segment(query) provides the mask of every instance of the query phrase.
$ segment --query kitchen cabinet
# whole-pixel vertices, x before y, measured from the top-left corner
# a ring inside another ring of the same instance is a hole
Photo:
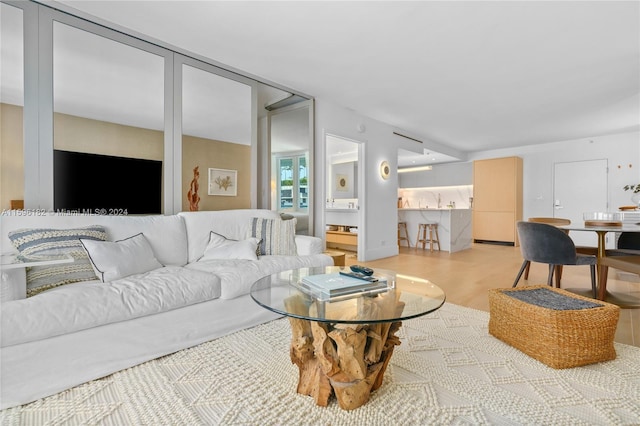
[[[516,229],[516,222],[522,219],[522,212],[523,196],[522,192],[523,182],[523,165],[521,157],[500,158],[474,161],[473,168],[474,201],[473,206],[473,236],[474,242],[502,243],[512,245],[519,246]]]

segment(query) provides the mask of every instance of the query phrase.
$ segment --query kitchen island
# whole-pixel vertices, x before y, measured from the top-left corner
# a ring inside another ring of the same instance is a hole
[[[415,247],[419,223],[426,223],[430,222],[438,224],[438,233],[441,251],[455,252],[471,248],[472,242],[472,214],[470,209],[460,209],[446,208],[442,209],[408,208],[398,208],[398,220],[406,222],[411,246]]]

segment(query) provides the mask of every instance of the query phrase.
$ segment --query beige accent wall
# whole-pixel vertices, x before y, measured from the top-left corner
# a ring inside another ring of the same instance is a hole
[[[201,198],[198,210],[219,210],[250,207],[250,184],[252,176],[251,163],[251,150],[248,146],[186,136],[183,139],[182,205],[184,210],[189,211],[187,196],[195,165],[200,165],[199,194]],[[164,156],[164,137],[162,131],[139,128],[56,113],[54,117],[54,145],[55,149],[156,160],[162,161]],[[23,115],[22,107],[5,104],[0,105],[0,209],[9,208],[11,199],[24,199]],[[216,196],[207,195],[207,176],[209,167],[238,170],[238,195],[234,197]]]
[[[183,196],[182,207],[183,211],[189,211],[189,203],[187,196],[191,182],[194,177],[193,169],[198,166],[200,175],[198,180],[200,201],[198,210],[203,211],[250,208],[251,204],[250,195],[250,184],[252,176],[251,163],[251,146],[217,141],[189,136],[183,136],[182,182]],[[232,169],[237,171],[237,196],[208,196],[208,168]]]
[[[164,160],[164,132],[78,117],[65,114],[54,113],[54,149],[88,153],[154,160]]]
[[[23,118],[22,107],[2,103],[0,106],[0,210],[10,208],[10,200],[24,198],[24,163],[23,140]]]

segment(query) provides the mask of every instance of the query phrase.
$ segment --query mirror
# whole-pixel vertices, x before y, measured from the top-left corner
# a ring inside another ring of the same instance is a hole
[[[54,20],[53,27],[53,61],[54,187],[53,208],[57,211],[74,211],[97,214],[160,214],[163,210],[162,195],[164,160],[164,58],[134,47]],[[87,190],[87,181],[91,181],[91,190]]]
[[[349,162],[331,164],[331,178],[332,182],[331,189],[331,198],[338,199],[350,199],[358,197],[357,184],[357,161],[351,161]]]
[[[0,73],[2,77],[0,81],[0,117],[2,132],[0,140],[0,201],[0,209],[9,209],[20,208],[16,204],[24,199],[24,145],[23,138],[24,74],[24,58],[23,13],[21,9],[2,3],[0,3]]]
[[[194,62],[194,66],[183,64],[182,69],[182,185],[183,191],[181,211],[198,211],[251,208],[251,183],[256,175],[251,163],[252,105],[252,86],[214,73],[215,69],[204,64]]]
[[[325,165],[326,175],[326,198],[326,208],[356,208],[358,204],[358,143],[346,139],[331,135],[326,135],[326,161]]]
[[[312,185],[311,160],[310,156],[313,138],[312,111],[312,105],[311,101],[306,100],[274,110],[271,105],[266,106],[272,110],[268,113],[270,133],[270,145],[271,167],[270,184],[271,192],[270,203],[271,209],[280,212],[283,218],[296,218],[296,233],[302,235],[312,235],[312,200],[311,191]]]

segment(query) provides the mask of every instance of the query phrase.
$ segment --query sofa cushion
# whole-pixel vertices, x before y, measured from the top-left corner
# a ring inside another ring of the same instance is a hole
[[[80,240],[86,251],[98,278],[103,282],[109,282],[132,275],[151,271],[163,267],[156,258],[150,245],[144,234],[140,233],[129,238],[115,242],[105,241],[96,241],[81,239]]]
[[[2,216],[2,227],[3,231],[25,228],[75,228],[93,225],[99,225],[105,228],[107,235],[106,240],[113,241],[124,239],[139,233],[144,233],[152,247],[158,261],[164,265],[184,266],[187,262],[187,237],[183,218],[176,215],[120,216],[57,213],[52,212],[41,215],[23,216]],[[5,235],[0,235],[0,245],[3,253],[8,251],[7,245],[11,243]]]
[[[251,225],[252,217],[279,218],[278,212],[264,209],[235,209],[233,210],[187,212],[181,212],[177,215],[184,220],[188,241],[188,259],[189,263],[198,261],[202,256],[208,244],[211,230],[229,239],[242,240],[250,237]]]
[[[84,281],[95,280],[96,276],[92,266],[80,241],[81,238],[91,241],[106,241],[107,235],[104,227],[92,225],[88,227],[69,229],[35,228],[19,229],[8,233],[8,237],[19,253],[19,257],[26,260],[45,260],[49,258],[63,255],[72,256],[75,262],[46,266],[31,267],[27,269],[26,280],[26,297],[33,296],[41,292],[61,285]]]
[[[331,257],[323,254],[317,254],[306,256],[292,256],[270,255],[262,256],[256,261],[231,259],[205,260],[191,263],[185,268],[208,272],[221,278],[221,299],[232,299],[249,293],[252,285],[259,279],[266,276],[288,270],[316,266],[333,266],[333,261]]]
[[[100,326],[168,311],[218,298],[220,294],[220,280],[217,276],[207,273],[175,266],[168,266],[145,273],[131,276],[105,284],[98,281],[66,285],[41,293],[35,297],[10,302],[2,304],[2,313],[0,326],[2,347],[29,342]]]
[[[210,234],[210,241],[204,252],[203,257],[199,260],[224,259],[234,259],[257,260],[257,252],[260,241],[256,238],[247,238],[249,239],[239,241],[225,238],[225,237],[212,231]]]
[[[296,219],[284,220],[278,218],[274,219],[260,218],[252,218],[251,229],[251,236],[261,240],[259,247],[259,255],[296,255],[297,251],[295,239],[295,233]]]

